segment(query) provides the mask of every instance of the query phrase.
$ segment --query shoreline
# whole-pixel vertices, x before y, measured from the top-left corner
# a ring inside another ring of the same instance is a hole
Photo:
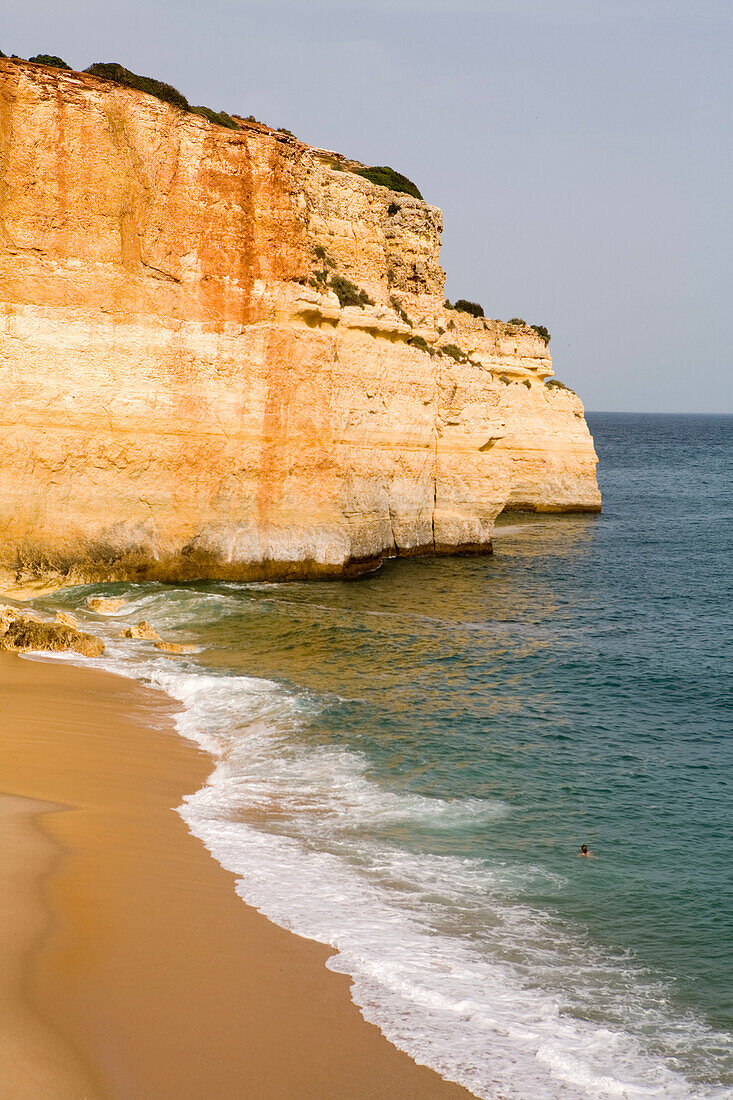
[[[0,742],[0,843],[17,861],[4,861],[6,888],[2,906],[16,918],[0,949],[13,963],[3,967],[0,992],[6,1023],[0,1057],[0,1077],[14,1064],[29,1077],[25,1094],[20,1085],[7,1095],[35,1097],[205,1098],[252,1095],[261,1098],[389,1097],[458,1100],[472,1095],[396,1049],[362,1016],[350,996],[350,979],[325,968],[333,950],[283,930],[243,903],[235,892],[235,876],[220,867],[175,811],[184,795],[201,787],[212,768],[209,756],[174,732],[174,703],[161,692],[96,669],[0,654],[4,735]],[[50,1073],[48,1086],[39,1087],[38,1070]]]

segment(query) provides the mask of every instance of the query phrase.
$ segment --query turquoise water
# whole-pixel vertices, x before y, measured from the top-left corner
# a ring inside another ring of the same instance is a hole
[[[111,638],[109,665],[157,682],[186,704],[180,731],[206,745],[219,761],[210,783],[181,809],[187,821],[220,861],[239,873],[241,896],[286,926],[338,947],[333,966],[353,974],[355,999],[397,1044],[485,1097],[733,1097],[733,736],[730,723],[731,649],[730,535],[733,525],[733,418],[591,415],[605,509],[601,516],[502,517],[493,558],[397,560],[361,582],[282,585],[109,586],[68,590],[41,605],[80,608],[88,625]],[[165,660],[147,645],[116,642],[120,624],[146,617],[167,637],[199,643],[201,651],[184,663]],[[128,604],[113,622],[82,610],[88,594],[124,594]],[[591,845],[594,860],[576,857],[581,842]]]

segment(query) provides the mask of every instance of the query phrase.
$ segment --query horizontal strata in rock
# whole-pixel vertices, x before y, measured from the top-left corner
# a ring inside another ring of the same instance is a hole
[[[375,568],[386,556],[490,550],[494,518],[507,506],[549,511],[599,510],[595,451],[577,395],[542,383],[553,373],[546,345],[533,330],[444,309],[444,276],[438,260],[443,217],[435,207],[337,168],[338,158],[258,126],[227,130],[143,94],[82,74],[0,60],[1,187],[0,198],[0,572],[19,581],[46,576],[68,582],[101,579],[269,578],[350,576]],[[364,290],[374,305],[344,306],[318,273],[324,267]]]

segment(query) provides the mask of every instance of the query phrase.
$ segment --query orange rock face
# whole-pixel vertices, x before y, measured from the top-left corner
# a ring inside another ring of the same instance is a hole
[[[490,549],[494,518],[506,505],[555,510],[600,508],[593,446],[577,396],[543,385],[552,372],[546,347],[533,331],[444,310],[440,211],[416,199],[378,187],[349,171],[349,162],[253,124],[229,131],[139,93],[77,73],[0,59],[0,573],[17,581],[41,577],[69,582],[96,579],[349,575],[396,554]],[[348,305],[328,285],[335,273],[364,290],[374,304]]]

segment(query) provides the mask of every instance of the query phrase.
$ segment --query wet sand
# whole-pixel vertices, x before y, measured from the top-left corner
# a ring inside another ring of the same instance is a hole
[[[56,1100],[76,1100],[80,1097],[98,1095],[98,1090],[79,1057],[30,1003],[28,962],[49,931],[51,919],[44,902],[44,884],[58,865],[59,848],[39,827],[36,817],[50,808],[46,803],[0,794],[0,1097],[17,1100],[46,1097]]]
[[[242,903],[234,892],[234,877],[217,864],[174,811],[184,795],[200,787],[212,767],[208,756],[173,732],[173,704],[162,694],[105,673],[0,654],[0,1034],[0,1095],[1,1099],[111,1097],[123,1100],[205,1100],[245,1098],[466,1100],[470,1094],[413,1062],[364,1021],[349,996],[349,979],[324,969],[329,949],[285,932]]]

